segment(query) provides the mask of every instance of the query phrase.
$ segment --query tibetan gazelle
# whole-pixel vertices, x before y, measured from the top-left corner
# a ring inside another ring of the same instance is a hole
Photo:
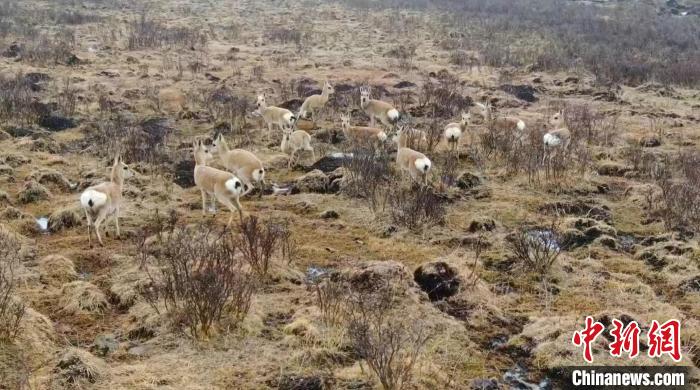
[[[193,142],[194,158],[195,158],[194,179],[196,186],[200,189],[202,197],[202,214],[206,217],[207,205],[207,197],[212,195],[212,201],[214,205],[217,200],[229,209],[231,213],[227,226],[230,226],[233,220],[236,209],[242,222],[243,214],[239,198],[243,190],[243,182],[233,174],[225,171],[206,166],[207,161],[213,158],[210,151],[204,143],[200,139]]]
[[[375,119],[378,119],[381,123],[391,129],[396,124],[400,117],[400,112],[390,104],[380,100],[375,100],[370,98],[370,87],[360,87],[360,92],[361,98],[360,105],[362,109],[370,118],[370,127],[375,127]]]
[[[508,116],[499,117],[495,116],[492,105],[488,102],[484,104],[476,102],[476,105],[481,109],[481,114],[485,122],[490,128],[503,129],[516,132],[519,138],[523,135],[526,125],[524,121],[516,117]]]
[[[571,132],[565,124],[563,110],[561,110],[551,116],[548,124],[554,128],[543,136],[544,151],[543,164],[547,158],[551,159],[560,153],[567,151],[571,140]]]
[[[327,81],[325,81],[323,86],[322,93],[309,96],[305,100],[301,106],[298,116],[298,118],[303,118],[305,119],[308,113],[311,112],[312,118],[313,123],[316,123],[317,116],[319,111],[322,110],[328,101],[331,94],[333,94],[335,91],[332,85]]]
[[[94,223],[94,228],[99,244],[104,246],[100,231],[100,227],[107,217],[112,216],[114,220],[116,229],[116,237],[120,237],[119,217],[122,203],[122,195],[124,184],[124,179],[131,177],[133,173],[129,167],[123,162],[121,157],[117,156],[114,161],[109,182],[104,182],[88,188],[80,195],[80,202],[86,216],[88,229],[89,244],[92,246],[91,237],[91,228]]]
[[[302,151],[311,151],[313,160],[315,160],[315,153],[313,148],[311,145],[311,138],[309,134],[302,130],[298,130],[294,131],[292,125],[288,125],[283,128],[283,136],[281,144],[281,151],[289,155],[288,164],[288,169],[291,168],[292,164],[297,162],[299,158],[299,153]]]
[[[408,172],[413,180],[418,181],[422,180],[423,184],[427,186],[428,178],[428,174],[432,166],[432,161],[422,153],[406,147],[402,147],[399,145],[398,139],[396,139],[398,150],[396,156],[396,162],[398,167],[401,172]]]
[[[244,189],[243,196],[248,194],[254,188],[253,183],[259,186],[259,191],[258,198],[261,198],[264,190],[265,180],[265,170],[261,161],[256,155],[248,151],[241,149],[236,149],[230,150],[224,138],[223,134],[219,134],[213,142],[213,147],[218,154],[222,164],[225,168],[235,174],[244,184]]]
[[[444,132],[444,136],[446,141],[450,148],[454,152],[458,148],[460,139],[466,133],[467,127],[470,122],[471,117],[469,112],[461,112],[461,122],[456,122],[450,123],[445,126]]]
[[[256,103],[257,108],[255,112],[261,116],[268,127],[268,137],[271,136],[273,125],[277,126],[281,129],[283,129],[285,125],[289,125],[294,126],[298,118],[290,111],[283,108],[272,106],[268,106],[266,102],[266,96],[263,94],[259,94]]]
[[[379,145],[387,139],[387,135],[382,129],[370,127],[353,126],[350,124],[351,116],[350,114],[340,114],[342,130],[344,135],[348,141],[361,144],[369,145],[374,144]]]

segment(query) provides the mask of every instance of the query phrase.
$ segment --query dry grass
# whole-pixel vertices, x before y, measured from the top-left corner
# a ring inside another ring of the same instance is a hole
[[[105,311],[109,305],[106,295],[96,286],[88,282],[82,281],[75,281],[64,284],[61,288],[61,295],[58,304],[61,312],[67,315],[90,314],[99,314]]]

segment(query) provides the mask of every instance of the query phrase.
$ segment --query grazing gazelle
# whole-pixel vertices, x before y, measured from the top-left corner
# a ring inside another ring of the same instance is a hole
[[[381,123],[390,128],[392,128],[396,124],[400,117],[400,112],[390,104],[380,100],[375,100],[370,98],[370,87],[360,87],[361,98],[360,105],[362,109],[370,118],[370,127],[375,127],[375,118],[382,122]]]
[[[424,154],[409,148],[398,145],[398,149],[396,157],[396,162],[398,167],[401,172],[408,171],[413,180],[419,181],[422,177],[423,184],[427,186],[428,174],[432,166],[432,162]],[[398,132],[401,133],[402,129]],[[396,142],[399,143],[397,138]]]
[[[316,123],[317,115],[320,110],[325,106],[329,99],[330,95],[335,92],[334,88],[332,86],[329,81],[325,81],[323,86],[322,93],[309,96],[305,100],[301,106],[298,116],[298,118],[306,118],[308,112],[311,112],[312,116],[312,120],[314,124]]]
[[[256,104],[257,108],[255,112],[261,116],[268,127],[268,138],[272,133],[272,129],[273,125],[277,125],[281,129],[283,129],[285,125],[295,125],[297,118],[291,111],[283,108],[272,106],[268,106],[266,102],[266,98],[264,94],[258,95]]]
[[[243,182],[232,173],[206,166],[207,161],[213,158],[210,151],[201,139],[193,141],[194,159],[195,157],[194,179],[196,186],[200,189],[202,197],[202,214],[206,217],[207,203],[207,196],[212,196],[212,202],[214,206],[217,200],[229,209],[231,213],[227,226],[231,224],[233,220],[236,208],[242,222],[243,214],[239,199],[243,189]]]
[[[252,153],[242,149],[238,149],[230,150],[222,134],[219,134],[215,139],[212,144],[220,159],[224,167],[236,175],[244,184],[244,189],[243,196],[247,195],[253,188],[253,181],[260,186],[258,197],[261,198],[264,190],[265,180],[265,171],[262,163],[259,158]]]
[[[387,139],[386,133],[382,130],[378,128],[369,127],[351,126],[350,122],[351,118],[351,114],[341,114],[340,116],[343,133],[349,141],[362,144],[375,144],[379,145]]]
[[[456,122],[450,123],[445,126],[444,135],[446,141],[454,153],[459,144],[460,139],[466,131],[471,118],[470,113],[466,112],[461,112],[461,122]]]
[[[286,125],[283,129],[283,136],[281,144],[281,151],[289,155],[288,164],[288,168],[291,168],[293,160],[295,164],[298,159],[300,151],[311,151],[313,160],[315,160],[315,152],[311,145],[311,137],[307,132],[300,130],[293,131],[293,125]]]
[[[489,101],[485,104],[479,103],[477,101],[476,105],[481,109],[481,114],[485,122],[490,128],[503,129],[514,131],[517,131],[518,139],[522,136],[526,126],[524,121],[516,117],[507,116],[503,117],[494,117],[493,108]]]
[[[561,110],[551,116],[549,123],[554,129],[544,134],[543,139],[544,148],[543,165],[548,157],[551,160],[554,156],[566,151],[568,149],[571,139],[571,135],[570,131],[564,122],[564,117],[563,110]]]
[[[116,229],[116,237],[120,238],[119,218],[122,204],[122,195],[124,183],[124,179],[133,176],[131,169],[123,162],[121,157],[117,156],[114,161],[109,182],[104,182],[88,188],[81,194],[80,199],[81,206],[84,209],[87,220],[89,243],[92,247],[91,236],[91,228],[94,219],[94,228],[99,244],[104,246],[100,232],[100,225],[104,222],[107,217],[112,216],[114,220]]]

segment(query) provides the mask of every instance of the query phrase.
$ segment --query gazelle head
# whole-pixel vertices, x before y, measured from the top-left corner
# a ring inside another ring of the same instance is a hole
[[[464,125],[468,124],[470,122],[471,118],[471,114],[467,111],[462,111],[461,116],[461,120]]]
[[[364,86],[366,87],[360,87],[361,105],[365,105],[370,99],[370,87],[368,86]]]
[[[322,92],[328,95],[329,95],[335,92],[334,88],[330,83],[329,81],[325,81],[324,84]]]
[[[340,113],[341,124],[343,128],[345,128],[351,127],[350,126],[351,115],[349,113],[345,114]]]
[[[120,155],[117,155],[115,158],[112,172],[114,177],[120,177],[124,179],[132,177],[134,174],[132,169],[125,163]]]
[[[559,110],[559,111],[555,113],[551,116],[549,120],[549,124],[555,128],[559,128],[563,126],[565,122],[564,119],[564,115],[563,110]]]
[[[225,140],[223,134],[219,133],[214,139],[212,142],[211,149],[211,153],[216,153],[220,151],[226,151],[228,148]]]
[[[264,93],[263,94],[259,94],[257,95],[256,106],[258,110],[266,108],[267,104],[266,103],[266,97]]]
[[[475,103],[480,110],[481,115],[484,119],[488,119],[490,116],[492,111],[492,107],[490,103],[488,101],[484,104],[477,102]]]
[[[210,160],[214,158],[211,152],[211,148],[204,144],[203,140],[197,138],[193,143],[193,148],[195,160],[197,164],[205,165]]]

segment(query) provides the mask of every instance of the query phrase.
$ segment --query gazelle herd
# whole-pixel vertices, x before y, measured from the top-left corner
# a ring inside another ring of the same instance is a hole
[[[195,184],[202,196],[202,214],[206,215],[208,197],[215,213],[217,200],[232,212],[227,224],[232,224],[236,211],[242,221],[243,215],[240,197],[249,194],[257,185],[259,199],[263,193],[265,185],[265,169],[262,162],[254,153],[241,149],[230,149],[223,135],[219,134],[208,147],[202,139],[195,140],[192,145],[195,164],[193,175]],[[397,145],[396,162],[398,170],[409,175],[411,179],[424,185],[428,185],[430,171],[433,164],[428,156],[412,148],[415,143],[426,143],[427,136],[425,132],[398,125],[401,115],[399,111],[389,103],[371,98],[369,87],[360,87],[360,109],[370,118],[369,126],[352,126],[350,114],[340,114],[341,129],[348,142],[376,146],[379,150],[389,137]],[[296,114],[287,109],[268,105],[264,94],[258,95],[253,115],[261,117],[268,129],[268,138],[272,136],[274,126],[282,131],[281,151],[288,155],[288,169],[298,161],[301,153],[310,152],[315,162],[315,156],[310,134],[303,130],[295,130],[297,121],[311,114],[314,122],[334,91],[330,82],[326,81],[321,93],[307,97]],[[93,226],[99,244],[104,245],[99,228],[108,217],[113,217],[118,238],[120,234],[119,223],[124,180],[134,174],[118,155],[114,161],[110,181],[87,188],[80,196],[80,202],[87,219],[89,243]],[[553,129],[543,136],[544,159],[542,164],[568,149],[571,139],[571,133],[565,124],[563,111],[559,111],[550,117],[548,123]],[[495,116],[491,103],[475,103],[486,126],[512,131],[518,139],[522,136],[527,124],[518,117]],[[457,157],[460,141],[469,131],[471,124],[471,112],[461,112],[460,121],[447,124],[441,134],[450,151]],[[217,154],[225,171],[206,165]],[[377,119],[385,128],[374,127]]]

